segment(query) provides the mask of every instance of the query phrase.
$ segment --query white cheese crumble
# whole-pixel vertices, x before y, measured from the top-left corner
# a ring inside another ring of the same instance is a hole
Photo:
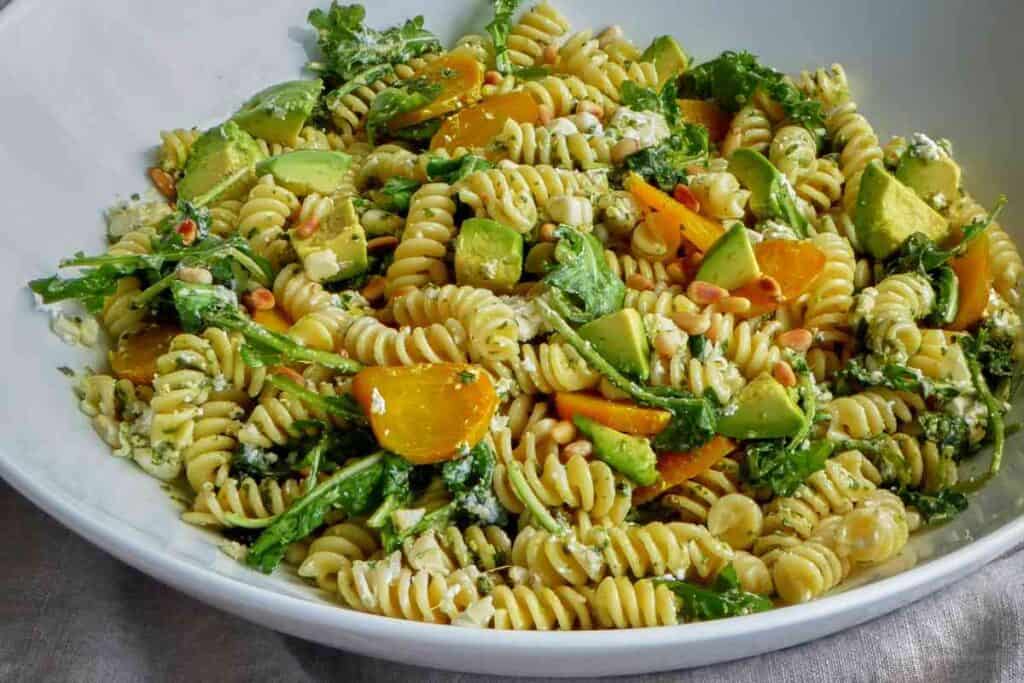
[[[532,339],[548,329],[542,313],[535,301],[518,296],[501,296],[501,300],[513,310],[514,316],[519,332],[519,341],[524,342]]]
[[[624,139],[632,139],[637,141],[641,149],[659,144],[663,140],[670,136],[670,131],[667,123],[661,114],[654,112],[637,112],[625,107],[620,107],[611,118],[608,127],[608,132],[613,136]]]
[[[945,152],[939,144],[925,134],[918,132],[912,134],[908,150],[909,156],[932,161],[937,161],[945,156]]]
[[[375,415],[384,415],[387,411],[385,400],[376,387],[373,387],[371,394],[371,413]]]
[[[789,226],[783,223],[773,220],[766,220],[761,227],[761,238],[771,240],[771,239],[782,240],[798,240],[799,238],[795,231]]]

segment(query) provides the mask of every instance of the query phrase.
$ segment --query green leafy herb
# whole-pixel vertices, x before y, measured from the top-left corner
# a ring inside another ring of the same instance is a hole
[[[388,199],[386,205],[381,207],[382,209],[405,215],[408,211],[411,197],[421,185],[419,181],[401,176],[393,176],[387,180],[379,192]]]
[[[330,476],[300,498],[286,511],[277,517],[260,535],[252,545],[246,557],[247,564],[269,574],[280,562],[288,545],[304,538],[322,525],[326,514],[331,508],[339,508],[351,515],[361,514],[369,508],[378,491],[384,468],[385,452],[378,452],[352,462]]]
[[[975,490],[999,473],[1005,446],[1005,427],[1003,418],[1004,406],[993,395],[984,376],[981,360],[984,349],[982,336],[974,337],[965,334],[957,340],[963,349],[978,397],[985,405],[988,416],[987,433],[993,444],[993,451],[989,469],[986,475],[959,484],[955,489],[962,492]]]
[[[433,156],[429,159],[426,169],[428,177],[431,181],[453,184],[474,172],[492,168],[492,164],[482,157],[471,154],[467,154],[454,159],[437,156]]]
[[[770,489],[777,496],[791,496],[810,475],[824,468],[826,460],[832,454],[833,444],[824,440],[807,442],[804,448],[789,448],[784,440],[765,440],[753,442],[747,445],[743,469],[744,479],[754,487],[764,487]]]
[[[511,72],[514,78],[520,81],[528,81],[539,80],[551,75],[552,71],[548,68],[539,66],[524,67],[514,68]]]
[[[320,412],[357,424],[366,424],[366,418],[360,406],[350,394],[344,394],[340,396],[326,396],[311,390],[281,375],[275,374],[267,377],[267,383],[284,392],[302,400],[302,402]]]
[[[657,580],[657,582],[670,588],[680,600],[680,611],[686,619],[703,621],[750,614],[771,609],[772,605],[771,601],[763,596],[743,591],[734,567],[730,564],[720,571],[710,586],[704,586],[681,581]]]
[[[431,82],[424,78],[413,78],[399,83],[378,93],[374,99],[367,117],[366,130],[370,144],[377,144],[380,135],[386,131],[391,120],[397,116],[420,109],[433,101],[441,93],[441,84]]]
[[[652,443],[654,449],[681,451],[690,450],[704,444],[714,435],[717,421],[717,412],[712,401],[705,397],[698,398],[688,394],[666,388],[644,387],[621,374],[567,323],[543,296],[535,301],[548,324],[570,344],[592,368],[607,378],[615,387],[629,395],[640,404],[667,410],[673,415],[671,421]]]
[[[1014,357],[1014,347],[1016,342],[1012,331],[997,326],[991,318],[981,324],[974,336],[970,346],[986,379],[994,386],[998,383],[1013,379],[1019,369]]]
[[[824,129],[824,116],[820,103],[806,97],[782,74],[761,64],[756,56],[744,51],[739,52],[727,51],[716,58],[691,69],[682,78],[682,96],[703,99],[712,99],[725,110],[735,112],[751,101],[756,91],[760,89],[783,108],[787,119],[804,127],[817,134]]]
[[[340,83],[351,81],[373,68],[377,71],[374,80],[389,72],[394,65],[401,64],[426,53],[441,51],[441,44],[437,37],[425,29],[423,17],[418,16],[400,25],[381,31],[364,26],[365,10],[361,5],[340,5],[334,0],[328,10],[313,9],[308,16],[308,21],[317,31],[321,60],[308,64],[311,69]]]
[[[927,411],[919,414],[917,421],[922,430],[922,436],[927,440],[935,443],[941,452],[951,454],[959,460],[970,452],[969,429],[967,423],[962,417],[945,413]]]
[[[582,233],[566,226],[561,226],[554,232],[558,242],[554,251],[554,262],[542,281],[548,285],[552,302],[559,314],[574,323],[581,324],[621,309],[625,295],[625,286],[607,265],[602,243],[592,235]]]
[[[708,131],[705,127],[695,124],[683,124],[667,138],[657,145],[643,149],[627,157],[624,163],[626,170],[637,173],[650,182],[657,184],[661,189],[671,192],[678,183],[685,182],[687,175],[685,168],[691,164],[707,162],[709,143]]]
[[[852,358],[836,373],[835,380],[836,394],[841,396],[850,395],[870,387],[880,387],[920,394],[926,398],[933,396],[944,398],[957,395],[960,390],[945,383],[937,383],[926,377],[918,370],[894,363],[887,363],[874,370],[868,368],[863,358]]]
[[[442,122],[440,118],[435,118],[416,124],[391,131],[391,135],[396,139],[414,143],[422,143],[430,141],[440,128]]]
[[[660,92],[638,85],[635,81],[625,80],[620,87],[621,100],[622,104],[635,111],[650,111],[659,113],[664,117],[670,128],[674,130],[680,127],[683,123],[681,110],[678,103],[678,91],[675,79],[671,79],[662,86]]]
[[[509,54],[507,43],[511,26],[512,16],[519,4],[519,0],[493,0],[494,18],[486,27],[487,33],[490,37],[494,48],[496,70],[503,74],[511,73],[513,66]]]
[[[907,506],[915,508],[921,515],[925,523],[930,526],[943,524],[950,521],[966,509],[968,505],[968,500],[964,494],[952,489],[945,489],[935,494],[928,494],[903,488],[897,492]]]

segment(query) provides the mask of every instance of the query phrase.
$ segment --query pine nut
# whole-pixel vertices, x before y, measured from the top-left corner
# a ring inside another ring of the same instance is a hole
[[[253,311],[264,310],[272,310],[275,306],[275,298],[272,292],[266,288],[260,287],[248,293],[246,297],[249,306]]]
[[[743,297],[732,296],[728,296],[715,304],[715,309],[723,313],[740,314],[748,312],[751,308],[751,304],[750,300]]]
[[[543,242],[554,242],[556,239],[554,234],[557,227],[554,223],[547,222],[542,225],[539,232],[539,239]]]
[[[766,297],[774,301],[780,301],[784,298],[781,286],[775,278],[765,275],[761,275],[755,282],[756,287],[765,294]]]
[[[176,196],[176,185],[174,179],[169,173],[157,167],[151,167],[148,171],[148,175],[154,185],[161,194],[166,198],[173,201]]]
[[[176,270],[176,278],[182,281],[197,284],[212,284],[213,280],[211,272],[205,268],[184,266],[179,266]]]
[[[568,443],[574,439],[576,435],[576,429],[572,422],[561,420],[552,427],[549,433],[551,439],[557,443],[562,444]]]
[[[484,76],[484,82],[489,85],[497,85],[503,82],[503,77],[501,73],[495,70],[488,70]]]
[[[567,460],[573,457],[580,456],[584,458],[590,457],[593,451],[593,446],[589,441],[583,440],[576,440],[565,446],[562,452],[565,459]]]
[[[639,150],[639,142],[632,138],[624,138],[617,143],[612,149],[610,153],[610,157],[613,164],[618,165],[622,163],[625,159]]]
[[[796,376],[791,366],[785,361],[778,361],[773,367],[772,375],[782,386],[791,387],[796,386],[797,382]]]
[[[372,238],[367,241],[367,251],[374,251],[380,249],[385,249],[394,247],[398,245],[399,241],[397,237],[389,235]]]
[[[295,228],[295,232],[296,236],[302,239],[308,239],[319,230],[319,219],[315,216],[310,216],[307,220],[303,221],[300,225]]]
[[[627,277],[625,283],[628,288],[643,291],[652,291],[655,287],[654,283],[648,278],[638,273],[633,273]]]
[[[678,311],[671,316],[674,323],[683,331],[692,336],[701,335],[707,332],[710,326],[710,318],[709,316],[687,311]]]
[[[198,235],[198,225],[191,219],[186,219],[179,224],[176,228],[176,231],[181,237],[183,245],[188,246],[194,242]]]
[[[802,328],[796,328],[780,334],[777,338],[778,345],[800,352],[804,352],[808,350],[813,342],[813,335],[809,330]]]
[[[387,282],[385,278],[380,276],[373,276],[361,292],[362,296],[368,300],[366,301],[374,301],[382,297],[385,292]]]
[[[672,358],[676,353],[682,343],[679,333],[665,332],[661,332],[654,337],[654,346],[658,354],[664,358]]]
[[[705,281],[696,280],[690,284],[687,290],[687,295],[696,303],[700,305],[708,305],[719,301],[729,296],[728,291],[721,287]]]

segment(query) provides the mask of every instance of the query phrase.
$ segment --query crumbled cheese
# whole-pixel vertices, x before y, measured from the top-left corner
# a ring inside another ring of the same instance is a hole
[[[762,234],[754,230],[748,228],[746,231],[748,239],[751,244],[756,244],[764,240],[765,238]]]
[[[91,347],[95,345],[99,338],[99,327],[94,317],[88,316],[82,318],[65,316],[60,310],[50,309],[51,317],[50,330],[65,343],[74,346]]]
[[[371,414],[378,415],[384,415],[387,411],[385,400],[376,387],[373,387],[371,394]]]
[[[800,238],[791,227],[783,223],[773,220],[766,220],[761,225],[761,235],[764,239],[773,240],[799,240]]]
[[[936,192],[929,198],[929,202],[934,209],[940,211],[946,208],[949,204],[948,200],[942,192]]]
[[[228,556],[237,561],[242,561],[245,557],[247,553],[247,547],[236,541],[223,541],[217,547]]]
[[[536,373],[538,369],[531,356],[524,355],[522,359],[521,364],[523,370],[529,373]]]
[[[908,149],[908,154],[912,157],[919,158],[931,161],[937,161],[945,156],[945,152],[939,144],[925,134],[918,132],[912,134]]]
[[[113,241],[134,230],[155,225],[172,211],[166,200],[153,189],[147,191],[145,197],[119,201],[106,210],[107,236]]]
[[[303,260],[303,267],[306,274],[310,279],[316,282],[323,282],[338,274],[342,270],[342,265],[338,262],[337,257],[334,251],[330,249],[320,249],[307,254]]]
[[[411,509],[403,509],[395,510],[391,515],[394,526],[399,532],[403,532],[409,529],[419,522],[426,513],[426,508],[413,508]]]
[[[730,416],[736,413],[738,407],[738,403],[734,402],[728,404],[722,408],[721,414],[725,416]]]
[[[492,416],[489,427],[491,432],[497,432],[508,428],[509,420],[508,416],[497,414]]]
[[[600,119],[592,113],[586,112],[580,112],[568,118],[574,123],[576,128],[581,132],[590,135],[599,136],[603,134],[603,127]]]
[[[501,300],[513,310],[514,316],[519,332],[519,341],[524,342],[530,340],[549,329],[541,311],[535,300],[525,298],[518,296],[502,296]]]
[[[510,396],[518,392],[519,386],[515,380],[511,378],[502,378],[497,383],[495,389],[499,396],[503,398]]]
[[[663,140],[670,136],[670,131],[667,123],[661,114],[654,112],[637,112],[625,107],[620,107],[611,118],[608,128],[609,134],[622,139],[632,139],[638,142],[641,149],[659,144]]]

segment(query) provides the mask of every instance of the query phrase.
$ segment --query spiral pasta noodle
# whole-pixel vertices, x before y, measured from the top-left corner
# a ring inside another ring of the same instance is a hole
[[[609,98],[619,102],[621,84],[628,79],[641,86],[656,89],[658,85],[657,69],[653,63],[638,61],[620,63],[599,46],[599,42],[590,31],[583,31],[572,36],[563,44],[559,51],[559,59],[555,66],[557,71],[577,76],[584,82],[597,88]]]
[[[830,416],[829,433],[841,437],[857,439],[871,438],[884,433],[895,433],[902,423],[912,420],[916,412],[924,409],[924,402],[920,397],[913,394],[881,388],[874,388],[849,396],[834,399],[825,404],[824,409]]]
[[[828,212],[842,197],[844,178],[837,163],[827,158],[815,159],[801,172],[797,175],[794,187],[797,196],[808,203],[819,215]]]
[[[409,212],[405,229],[394,255],[394,260],[387,272],[387,288],[389,293],[404,287],[418,287],[428,284],[445,284],[449,278],[449,272],[444,260],[448,242],[453,238],[455,230],[454,220],[455,204],[452,200],[452,187],[443,183],[430,183],[420,187],[411,198]]]
[[[689,187],[700,205],[701,213],[711,218],[719,220],[739,220],[743,218],[750,194],[748,190],[742,189],[739,182],[733,174],[726,172],[709,172],[696,175],[691,179]]]
[[[569,23],[561,13],[547,2],[541,2],[531,8],[511,27],[507,42],[511,62],[518,66],[527,67],[536,65],[542,61],[544,47],[553,44],[569,31]]]
[[[772,126],[767,114],[764,110],[752,103],[744,106],[734,117],[726,136],[720,145],[723,157],[728,158],[736,149],[747,148],[763,153],[768,150],[772,137]]]
[[[865,312],[864,317],[868,324],[868,346],[877,352],[904,360],[917,353],[921,345],[921,331],[915,322],[929,313],[935,302],[935,293],[929,281],[922,275],[915,273],[902,273],[887,277],[875,287],[873,304]],[[862,301],[871,302],[862,291]]]
[[[563,342],[547,342],[539,344],[527,343],[521,344],[519,357],[508,361],[498,362],[489,362],[484,365],[497,377],[513,380],[520,391],[527,393],[546,393],[580,391],[596,386],[600,380],[600,373],[592,369],[573,347]]]
[[[552,588],[543,586],[533,587],[522,585],[510,586],[500,585],[495,587],[491,595],[494,606],[494,628],[501,630],[588,630],[594,627],[590,601],[582,593],[568,586]]]
[[[837,235],[822,234],[812,238],[812,243],[824,253],[826,258],[824,269],[809,289],[803,322],[804,326],[816,334],[822,344],[827,346],[847,344],[851,341],[850,314],[853,304],[855,259],[853,252],[846,241]]]
[[[597,623],[604,628],[634,628],[673,625],[679,623],[677,602],[675,596],[667,586],[645,579],[634,583],[625,577],[607,577],[598,585],[591,600]]]
[[[369,559],[377,554],[380,548],[379,540],[374,532],[362,524],[346,521],[328,526],[309,546],[306,554],[297,571],[300,577],[314,579],[321,588],[328,591],[337,590],[338,572],[350,562]]]
[[[595,86],[585,83],[576,76],[561,74],[553,74],[539,79],[523,82],[521,88],[531,96],[537,104],[549,107],[555,117],[565,117],[574,113],[581,102],[590,102],[601,105],[606,115],[612,113],[617,106],[615,102]]]
[[[193,145],[202,133],[196,128],[190,129],[176,129],[160,132],[161,144],[159,150],[159,164],[161,169],[170,173],[180,172],[183,168]]]
[[[611,144],[608,139],[598,136],[588,136],[582,133],[565,134],[551,131],[531,123],[519,123],[509,118],[502,132],[491,143],[488,150],[491,157],[497,159],[507,159],[513,162],[532,165],[545,164],[564,169],[586,169],[609,164]]]
[[[270,261],[276,268],[291,260],[292,248],[285,231],[285,227],[292,214],[300,209],[299,199],[289,190],[276,184],[272,175],[268,175],[262,177],[250,191],[247,199],[239,211],[239,219],[238,231],[248,241],[254,252]]]

